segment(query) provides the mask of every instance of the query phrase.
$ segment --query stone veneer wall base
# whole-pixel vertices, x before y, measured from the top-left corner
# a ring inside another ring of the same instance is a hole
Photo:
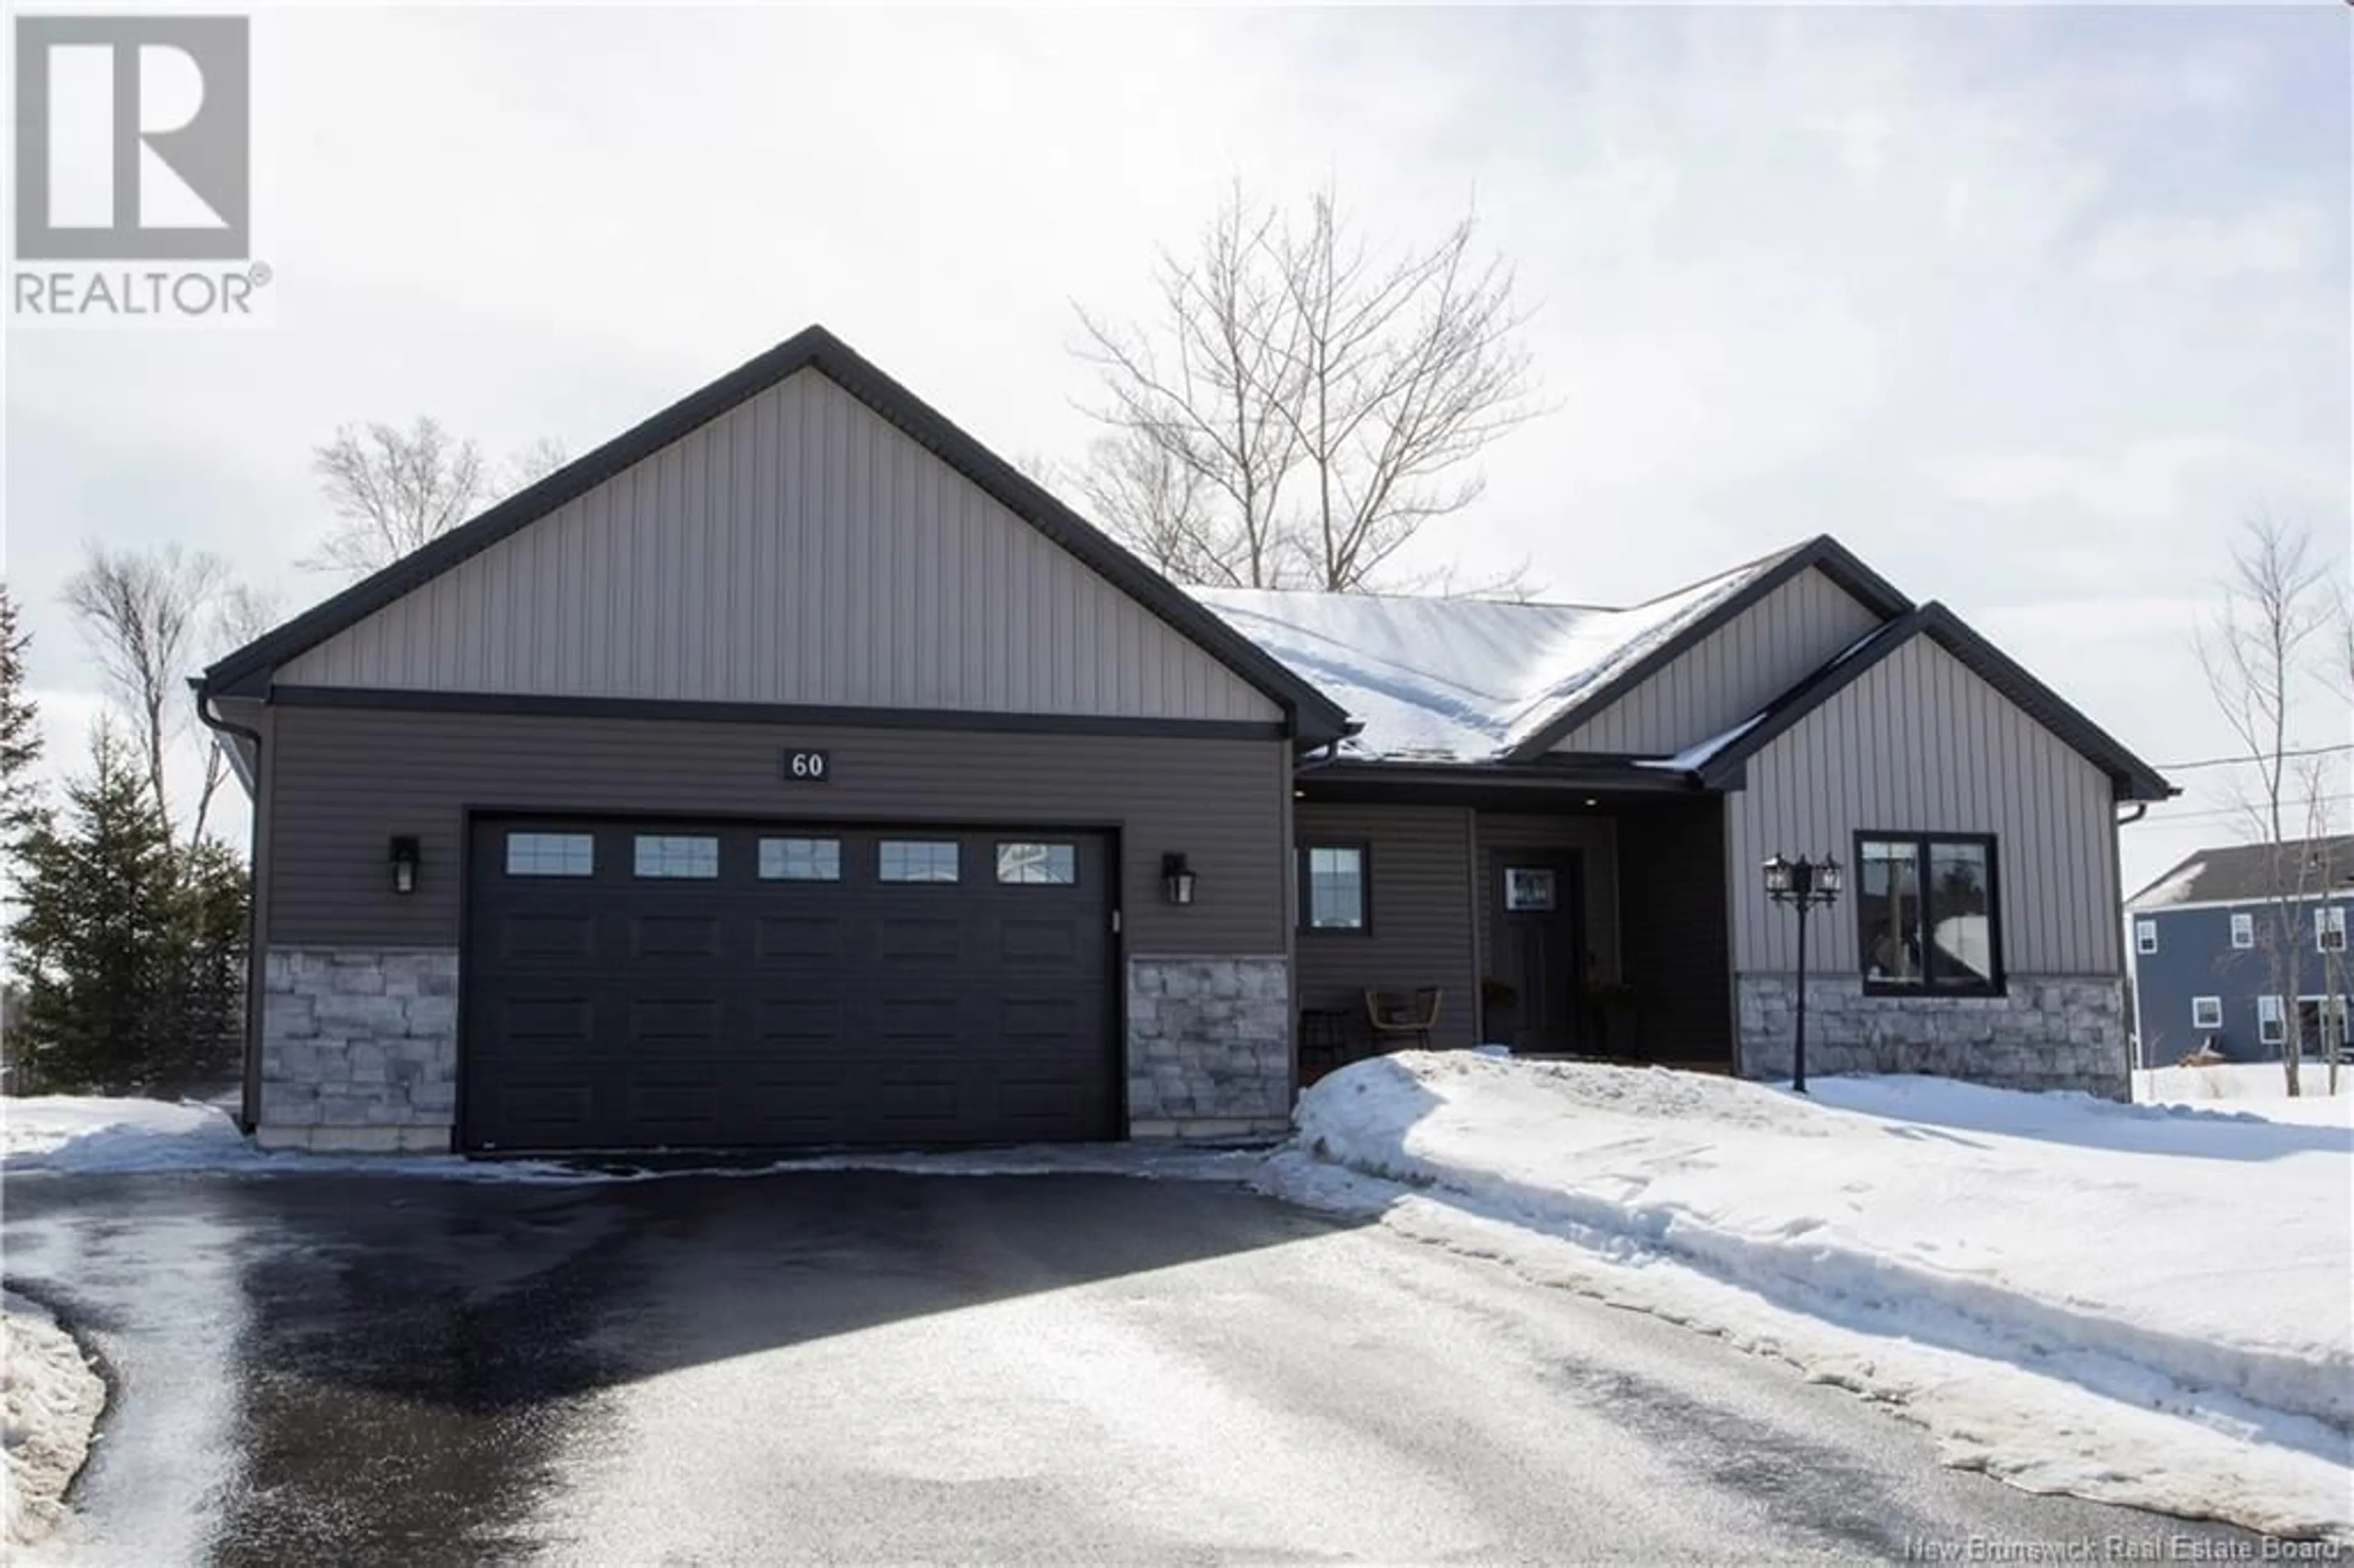
[[[450,1150],[457,1099],[456,1053],[459,956],[455,948],[271,948],[265,953],[260,1106],[255,1140],[263,1147],[386,1153]]]
[[[2110,977],[2012,975],[2001,997],[1867,996],[1857,976],[1810,977],[1807,982],[1808,1066],[1810,1077],[1845,1073],[1934,1075],[2020,1090],[2077,1090],[2113,1099],[2130,1099],[2128,1048],[2121,980]],[[1749,1078],[1784,1079],[1791,1075],[1795,1028],[1796,976],[1787,973],[1744,973],[1737,980],[1741,1074]]]
[[[1289,960],[1278,957],[1138,956],[1130,958],[1127,980],[1129,1133],[1135,1138],[1249,1139],[1278,1135],[1288,1129],[1292,1077]]]

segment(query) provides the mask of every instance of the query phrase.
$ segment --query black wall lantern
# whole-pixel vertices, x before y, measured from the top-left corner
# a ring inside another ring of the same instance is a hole
[[[415,892],[421,857],[419,839],[409,834],[391,837],[389,854],[393,891],[398,895],[408,895]]]
[[[1799,1093],[1806,1093],[1806,1039],[1807,920],[1811,908],[1835,903],[1843,886],[1843,871],[1836,858],[1787,860],[1778,853],[1761,865],[1765,889],[1772,902],[1793,907],[1797,916],[1797,991],[1795,1015],[1793,1089]]]
[[[1196,877],[1182,853],[1164,853],[1161,862],[1161,881],[1165,901],[1175,906],[1190,906],[1194,900]]]

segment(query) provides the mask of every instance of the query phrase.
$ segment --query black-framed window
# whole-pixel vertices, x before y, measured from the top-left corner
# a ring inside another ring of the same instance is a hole
[[[1878,994],[1999,994],[2003,987],[1997,843],[1991,835],[1866,832],[1856,835],[1854,895],[1861,976],[1866,991]]]
[[[1299,851],[1299,924],[1304,932],[1364,933],[1370,930],[1370,858],[1368,847],[1362,843],[1304,844]]]

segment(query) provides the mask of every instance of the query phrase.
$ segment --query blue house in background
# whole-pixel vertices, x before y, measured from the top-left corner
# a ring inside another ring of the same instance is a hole
[[[2319,1059],[2326,1050],[2325,1028],[2337,1035],[2342,1054],[2354,1055],[2348,1000],[2354,988],[2354,955],[2348,950],[2348,927],[2354,923],[2354,835],[2270,844],[2233,845],[2194,853],[2126,903],[2138,1067],[2169,1066],[2204,1048],[2235,1062],[2279,1061],[2295,1009],[2306,1059]],[[2275,980],[2273,955],[2279,943],[2274,889],[2302,885],[2306,894],[2295,901],[2295,939],[2282,954],[2287,966]]]

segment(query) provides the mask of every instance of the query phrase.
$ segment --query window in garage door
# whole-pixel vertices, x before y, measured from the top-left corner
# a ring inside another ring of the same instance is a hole
[[[841,880],[840,841],[829,838],[763,838],[758,842],[758,876],[764,880],[836,882]]]
[[[1023,842],[1001,842],[996,844],[996,880],[1002,885],[1075,886],[1077,881],[1077,847],[1070,843]]]
[[[594,837],[589,833],[513,832],[506,835],[505,867],[508,874],[517,876],[589,876],[594,874]]]
[[[638,834],[634,839],[633,870],[640,878],[716,879],[719,874],[719,840],[708,836]]]
[[[959,845],[955,840],[924,841],[885,839],[878,845],[878,880],[887,883],[955,883],[959,881]]]

